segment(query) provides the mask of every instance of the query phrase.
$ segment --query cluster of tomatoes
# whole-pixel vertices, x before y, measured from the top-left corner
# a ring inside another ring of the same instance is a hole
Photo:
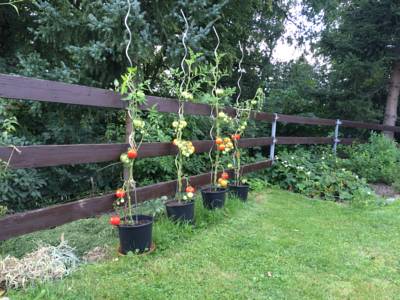
[[[138,157],[138,152],[137,150],[133,148],[129,148],[127,152],[120,155],[120,161],[124,164],[129,164],[135,159]]]
[[[223,139],[219,137],[217,137],[215,141],[216,145],[217,145],[217,149],[225,154],[231,151],[234,147],[234,146],[231,139],[228,137],[226,137]]]
[[[124,204],[125,203],[125,199],[126,193],[124,190],[125,189],[119,188],[121,189],[117,189],[115,193],[115,197],[117,198],[115,202],[117,206],[120,206]],[[111,216],[109,222],[111,225],[116,226],[120,225],[120,217],[118,216]]]
[[[189,185],[190,186],[187,186],[185,190],[186,194],[183,197],[184,200],[192,199],[194,197],[195,189],[195,188]]]
[[[232,134],[231,137],[232,140],[236,141],[240,140],[241,136],[240,134]]]
[[[187,141],[174,139],[173,144],[178,147],[181,152],[185,157],[189,157],[191,155],[195,152],[195,148],[192,143],[191,141]]]
[[[229,180],[228,182],[229,177],[229,174],[227,172],[223,172],[218,180],[218,186],[224,188],[225,188],[228,186]]]
[[[117,198],[115,202],[115,203],[117,206],[121,206],[124,205],[125,201],[125,197],[126,193],[121,187],[119,190],[118,188],[116,192],[115,193],[115,197]]]
[[[231,122],[232,120],[232,118],[225,113],[223,112],[219,112],[218,115],[218,117],[222,122],[227,123]]]
[[[184,129],[187,125],[187,122],[183,119],[177,121],[173,121],[172,126],[176,130],[180,130]]]

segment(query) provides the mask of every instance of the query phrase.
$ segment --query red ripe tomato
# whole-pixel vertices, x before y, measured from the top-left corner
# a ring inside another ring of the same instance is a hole
[[[122,189],[118,189],[115,194],[116,197],[119,198],[124,198],[125,196],[125,191]]]
[[[241,137],[241,135],[239,134],[234,134],[231,136],[232,140],[239,140]]]
[[[221,145],[223,142],[222,138],[218,138],[220,137],[216,138],[215,142],[217,145]]]
[[[223,172],[221,175],[221,178],[225,180],[229,179],[229,174],[227,172]]]
[[[129,159],[133,159],[137,158],[138,154],[136,149],[129,149],[127,153],[127,155]]]
[[[218,150],[221,151],[225,150],[225,145],[223,144],[219,145],[218,146]]]
[[[195,188],[191,186],[187,186],[186,188],[186,192],[189,193],[194,193],[195,192]]]
[[[109,223],[114,226],[116,226],[120,225],[120,217],[118,216],[111,216]]]

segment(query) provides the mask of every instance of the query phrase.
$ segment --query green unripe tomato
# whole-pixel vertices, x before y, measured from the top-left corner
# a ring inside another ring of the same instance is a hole
[[[130,159],[128,157],[126,153],[122,153],[120,156],[120,161],[124,164],[128,164],[130,163]]]

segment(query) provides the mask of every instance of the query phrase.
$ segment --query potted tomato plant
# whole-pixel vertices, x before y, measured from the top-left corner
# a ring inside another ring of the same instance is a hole
[[[228,137],[223,137],[223,127],[230,124],[232,120],[222,109],[222,101],[227,98],[233,93],[233,89],[223,89],[218,86],[220,80],[224,75],[220,68],[220,64],[222,55],[218,54],[219,40],[218,34],[214,27],[213,28],[214,32],[218,40],[218,44],[214,51],[215,58],[214,60],[214,64],[211,68],[211,75],[208,83],[212,88],[211,94],[209,94],[205,97],[211,105],[211,116],[213,123],[210,132],[210,136],[213,142],[213,146],[210,150],[209,155],[211,167],[211,185],[201,190],[204,207],[208,209],[220,208],[224,206],[227,188],[228,187],[227,174],[224,170],[222,158],[232,151],[234,146],[232,140]]]
[[[146,100],[144,91],[149,82],[141,81],[136,67],[129,67],[127,73],[122,76],[122,82],[118,90],[123,96],[122,100],[127,101],[127,113],[129,120],[130,132],[128,141],[129,147],[126,152],[120,154],[120,159],[125,169],[124,176],[124,182],[121,188],[118,189],[115,194],[116,199],[114,205],[117,215],[110,217],[110,223],[118,228],[120,243],[119,253],[124,254],[129,252],[140,253],[150,250],[152,246],[152,230],[153,216],[135,214],[134,210],[138,204],[136,192],[137,186],[133,175],[134,171],[135,162],[140,152],[140,148],[143,141],[147,134],[145,121],[141,117],[140,105],[144,104]]]
[[[166,203],[167,216],[176,221],[194,222],[194,204],[195,188],[189,184],[188,176],[184,173],[184,167],[191,155],[195,153],[195,148],[190,140],[185,140],[184,133],[188,124],[184,115],[186,102],[194,100],[194,96],[200,87],[204,77],[202,73],[201,66],[196,62],[201,55],[200,53],[195,53],[186,47],[185,40],[185,33],[182,41],[185,48],[185,54],[181,63],[181,69],[172,69],[167,72],[168,76],[162,81],[167,84],[168,88],[178,99],[178,113],[177,117],[172,124],[174,135],[173,143],[177,148],[177,154],[175,158],[175,162],[177,178],[177,185],[175,197]]]
[[[234,146],[234,150],[232,154],[232,166],[234,170],[234,175],[233,182],[229,186],[230,192],[235,196],[244,201],[247,201],[249,186],[246,179],[242,178],[241,165],[241,159],[242,155],[241,148],[239,148],[239,140],[243,135],[248,125],[248,123],[252,113],[253,112],[261,110],[263,105],[264,99],[264,93],[262,89],[258,88],[255,95],[253,99],[248,100],[239,102],[240,93],[237,98],[235,107],[236,111],[236,115],[234,119],[235,130],[231,137]],[[240,81],[237,82],[240,84]]]

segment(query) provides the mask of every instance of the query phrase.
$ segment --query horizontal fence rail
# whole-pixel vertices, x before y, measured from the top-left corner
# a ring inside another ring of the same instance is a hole
[[[116,108],[120,109],[125,107],[125,102],[121,100],[121,96],[116,92],[109,90],[78,85],[18,76],[0,74],[0,97],[15,99],[41,101],[92,106],[101,107]],[[336,120],[330,119],[304,117],[281,114],[277,114],[277,121],[284,123],[309,125],[332,126],[336,126]],[[147,103],[141,109],[148,109],[154,106],[159,112],[170,113],[177,113],[178,109],[178,102],[173,99],[161,97],[147,96]],[[374,130],[400,132],[400,126],[389,126],[380,124],[341,120],[343,127],[347,127]],[[185,103],[185,114],[210,116],[211,112],[210,106],[206,104],[192,103]],[[256,120],[270,122],[274,121],[274,114],[261,112],[252,114],[252,118]],[[235,109],[226,107],[225,110],[229,115],[234,115]]]
[[[55,166],[86,163],[94,163],[118,160],[121,153],[125,152],[129,146],[128,144],[78,144],[74,145],[50,145],[22,146],[17,148],[19,153],[12,147],[0,147],[0,159],[4,161],[9,161],[10,168],[31,168]],[[173,155],[177,154],[177,147],[170,143],[143,143],[140,149],[138,158],[146,158]],[[307,144],[333,144],[333,138],[327,137],[277,137],[276,144],[288,145]],[[260,138],[244,138],[238,141],[239,147],[244,148],[248,148],[272,145],[272,137],[262,137]],[[210,140],[203,140],[201,141],[192,141],[197,153],[201,153],[208,152],[215,144]],[[341,144],[350,144],[354,142],[354,139],[342,139]]]
[[[64,204],[56,205],[45,208],[30,211],[22,213],[17,213],[0,219],[0,240],[4,240],[21,235],[53,227],[62,225],[69,222],[98,215],[112,211],[115,198],[114,194],[107,194],[102,196],[92,197]],[[175,194],[176,190],[177,181],[175,180],[155,184],[137,188],[136,196],[139,202],[164,196],[171,196]],[[262,170],[271,166],[271,161],[263,161],[242,166],[243,174]],[[196,187],[200,187],[209,184],[211,173],[204,173],[190,177],[190,184]],[[229,174],[233,175],[233,170],[228,170]]]

